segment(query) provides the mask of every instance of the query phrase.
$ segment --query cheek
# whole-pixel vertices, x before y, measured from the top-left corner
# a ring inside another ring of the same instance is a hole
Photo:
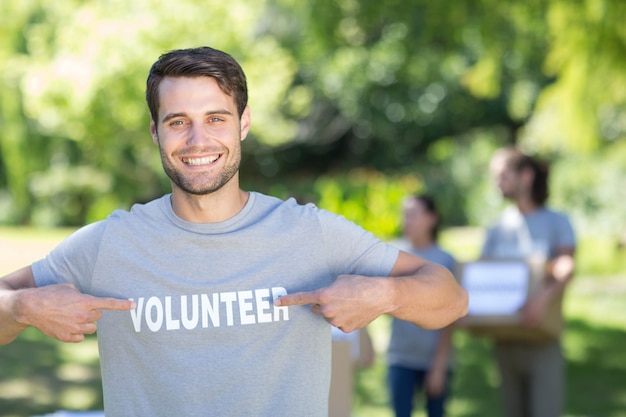
[[[406,225],[406,228],[413,232],[418,231],[423,229],[426,223],[425,222],[423,218],[419,217],[414,217],[416,218],[412,218]]]
[[[501,175],[497,177],[495,177],[495,183],[501,188],[505,188],[509,182],[506,176],[505,175]]]

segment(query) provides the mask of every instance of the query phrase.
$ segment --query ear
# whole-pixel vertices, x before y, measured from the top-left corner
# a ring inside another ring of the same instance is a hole
[[[243,112],[240,121],[240,139],[241,141],[245,140],[249,131],[250,127],[250,111],[249,106],[246,106],[246,107]]]
[[[157,128],[155,122],[152,120],[151,119],[150,126],[150,132],[153,139],[153,142],[157,145],[159,145],[159,141],[158,137]]]

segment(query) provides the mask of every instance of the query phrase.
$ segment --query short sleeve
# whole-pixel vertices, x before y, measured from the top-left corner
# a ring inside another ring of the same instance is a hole
[[[356,274],[368,276],[389,276],[398,257],[399,249],[382,241],[358,225],[346,219],[342,216],[323,210],[318,209],[318,218],[320,222],[326,250],[326,256],[331,273],[335,275],[346,274]]]
[[[72,283],[82,292],[89,293],[94,268],[103,234],[105,229],[106,221],[101,221],[82,227],[64,240],[44,258],[33,263],[32,269],[36,284],[39,287],[53,284]]]

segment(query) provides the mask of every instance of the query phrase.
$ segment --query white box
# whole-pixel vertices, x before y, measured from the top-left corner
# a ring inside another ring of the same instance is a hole
[[[545,262],[537,260],[501,259],[502,260],[487,259],[459,264],[458,275],[461,284],[469,294],[468,315],[458,322],[458,327],[467,329],[470,333],[499,340],[524,340],[531,341],[554,340],[558,338],[562,330],[563,322],[560,297],[550,305],[542,322],[536,327],[523,326],[520,310],[530,296],[545,286]]]

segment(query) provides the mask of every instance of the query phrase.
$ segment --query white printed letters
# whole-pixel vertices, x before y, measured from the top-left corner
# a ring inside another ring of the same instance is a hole
[[[220,327],[223,322],[227,326],[267,323],[284,320],[289,320],[289,312],[287,307],[278,307],[273,305],[273,301],[280,296],[288,294],[284,287],[275,287],[243,291],[185,295],[179,296],[179,303],[173,303],[172,296],[158,297],[139,297],[136,301],[136,309],[130,311],[135,332],[141,332],[143,322],[149,331],[154,332],[162,330],[195,330],[200,324],[202,328],[215,327]]]

